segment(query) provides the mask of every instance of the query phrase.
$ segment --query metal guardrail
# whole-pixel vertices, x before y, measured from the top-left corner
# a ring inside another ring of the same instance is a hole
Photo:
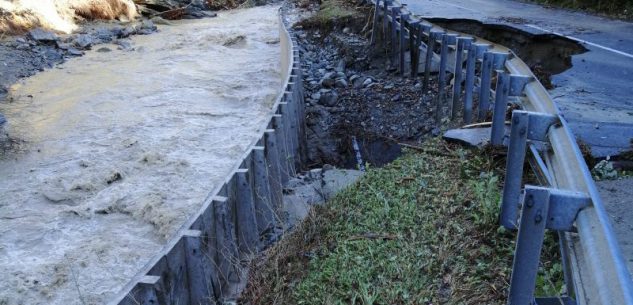
[[[257,140],[253,141],[237,166],[232,169],[224,182],[211,192],[198,212],[186,222],[164,248],[148,262],[108,304],[114,305],[173,305],[222,304],[239,292],[241,279],[246,276],[247,262],[261,247],[261,237],[273,233],[280,225],[278,221],[282,203],[282,187],[301,165],[305,150],[305,131],[302,77],[296,43],[287,30],[280,14],[279,19],[280,32],[282,89],[274,105],[268,122],[260,128],[261,132]]]
[[[423,65],[423,92],[429,89],[432,68],[438,71],[438,84],[436,106],[436,119],[439,125],[444,115],[444,109],[449,108],[447,115],[454,121],[459,120],[468,125],[475,115],[482,122],[492,110],[492,121],[490,141],[492,145],[508,145],[508,155],[500,218],[502,225],[510,229],[518,229],[518,234],[508,301],[510,305],[537,304],[572,304],[633,305],[633,285],[598,191],[567,122],[561,117],[559,109],[525,63],[507,48],[473,36],[446,30],[415,16],[402,5],[393,0],[375,0],[371,44],[377,46],[379,41],[392,60],[392,67],[404,76],[408,69],[413,77],[418,77],[419,67]],[[535,298],[534,293],[540,254],[546,228],[559,232],[567,295],[542,298]],[[521,188],[524,159],[529,149],[530,164],[543,187],[526,185],[522,195]],[[513,110],[509,136],[505,135],[505,119],[509,104],[519,105],[523,110]],[[453,74],[453,84],[448,84],[447,73]],[[491,81],[496,78],[494,89]],[[479,105],[475,110],[474,101]]]

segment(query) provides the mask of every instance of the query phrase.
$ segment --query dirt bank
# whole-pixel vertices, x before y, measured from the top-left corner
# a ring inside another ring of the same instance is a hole
[[[318,13],[297,23],[295,27],[301,51],[305,93],[309,167],[318,167],[327,164],[348,168],[355,168],[359,166],[358,150],[363,163],[380,166],[396,158],[401,152],[401,143],[415,144],[430,136],[439,134],[441,124],[437,124],[434,113],[435,107],[433,91],[438,89],[435,80],[431,80],[430,91],[422,92],[422,78],[402,76],[394,71],[386,53],[371,51],[366,26],[370,11],[364,8],[344,14],[332,12],[328,6],[325,14],[339,16],[333,19],[323,19]],[[310,15],[311,9],[292,8],[288,10],[291,15]]]
[[[102,45],[80,57],[21,81],[10,89],[9,100],[0,104],[0,111],[7,116],[9,136],[20,144],[5,151],[0,162],[0,271],[4,275],[0,285],[0,304],[102,304],[125,284],[130,278],[164,243],[223,178],[256,135],[257,130],[265,120],[279,88],[279,40],[276,7],[268,6],[221,13],[218,18],[175,22],[174,26],[161,26],[157,34],[130,38],[131,48],[119,50],[115,44]]]

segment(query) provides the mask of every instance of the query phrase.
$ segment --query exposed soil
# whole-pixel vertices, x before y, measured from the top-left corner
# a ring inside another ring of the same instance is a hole
[[[587,52],[587,49],[579,43],[564,37],[552,34],[535,34],[523,31],[514,27],[502,24],[488,24],[480,21],[467,19],[458,19],[428,18],[427,20],[444,28],[476,36],[481,37],[492,42],[500,44],[509,48],[526,63],[544,86],[549,89],[553,87],[551,80],[551,75],[559,74],[572,67],[571,56]]]
[[[433,95],[422,93],[421,78],[402,77],[389,68],[389,63],[384,54],[370,52],[369,41],[363,31],[368,16],[364,18],[352,18],[346,23],[329,21],[321,27],[315,26],[314,22],[299,22],[295,29],[297,33],[302,58],[306,106],[306,118],[309,155],[308,167],[318,167],[327,164],[348,168],[361,166],[367,163],[378,167],[395,159],[401,152],[399,143],[418,142],[431,135],[440,134],[434,120]],[[360,151],[361,161],[357,157],[356,150]]]

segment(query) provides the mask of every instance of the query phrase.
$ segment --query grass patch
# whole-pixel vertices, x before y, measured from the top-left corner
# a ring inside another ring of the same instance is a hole
[[[326,31],[330,31],[335,27],[339,25],[352,26],[358,24],[364,24],[366,21],[366,9],[356,8],[352,1],[346,0],[323,0],[320,4],[319,9],[314,15],[299,22],[298,25],[306,29],[318,29]]]
[[[538,3],[543,5],[552,6],[585,11],[598,14],[605,15],[609,17],[627,20],[633,20],[633,1],[629,0],[533,0],[529,2],[533,2]]]
[[[505,304],[514,248],[515,233],[500,229],[497,219],[501,185],[500,171],[505,160],[480,151],[468,150],[435,139],[427,143],[422,151],[409,151],[402,157],[384,168],[370,169],[358,183],[338,194],[328,205],[316,208],[298,228],[253,263],[251,277],[241,304]],[[559,294],[562,284],[562,271],[556,255],[557,244],[553,237],[548,236],[544,251],[542,270],[538,280],[539,293]]]

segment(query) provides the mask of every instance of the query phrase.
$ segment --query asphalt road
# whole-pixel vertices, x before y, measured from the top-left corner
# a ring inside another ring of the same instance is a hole
[[[412,12],[427,18],[471,19],[490,24],[505,24],[534,34],[553,33],[575,40],[587,48],[588,52],[572,56],[572,68],[551,77],[554,87],[549,93],[559,106],[565,118],[569,121],[573,131],[579,139],[591,146],[593,155],[599,157],[616,154],[624,150],[631,149],[631,139],[633,139],[633,23],[614,20],[566,10],[547,8],[537,5],[505,0],[453,0],[449,1],[431,0],[402,0]]]

